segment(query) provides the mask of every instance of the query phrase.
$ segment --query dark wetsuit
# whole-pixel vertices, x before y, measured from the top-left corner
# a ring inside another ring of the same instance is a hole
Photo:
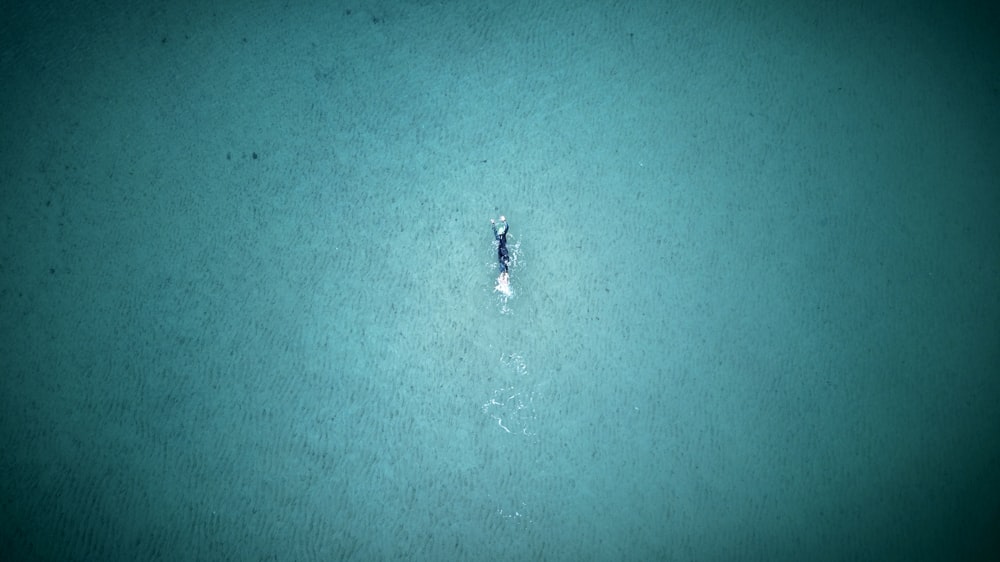
[[[505,220],[499,230],[495,224],[493,226],[495,237],[498,242],[498,257],[500,272],[503,273],[508,271],[509,263],[509,254],[506,244],[507,240],[506,237],[509,227]]]

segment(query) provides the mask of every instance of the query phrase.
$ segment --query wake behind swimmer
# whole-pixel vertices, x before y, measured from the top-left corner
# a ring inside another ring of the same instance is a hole
[[[497,279],[497,284],[494,290],[508,297],[512,294],[509,282],[509,267],[510,263],[509,254],[507,247],[507,235],[509,228],[505,216],[501,215],[498,222],[492,219],[490,220],[495,238],[498,243],[498,258],[500,273]]]

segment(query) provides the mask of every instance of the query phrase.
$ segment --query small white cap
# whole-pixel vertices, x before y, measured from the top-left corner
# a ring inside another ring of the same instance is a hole
[[[501,215],[500,217],[500,221],[506,221],[505,216]]]

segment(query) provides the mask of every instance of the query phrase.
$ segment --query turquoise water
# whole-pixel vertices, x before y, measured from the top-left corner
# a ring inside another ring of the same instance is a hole
[[[988,556],[998,497],[998,281],[1000,145],[993,13],[870,6],[818,10],[712,5],[534,3],[366,2],[292,10],[269,5],[138,8],[88,5],[17,12],[1,25],[3,243],[0,252],[0,467],[0,546],[15,559],[172,560],[618,560],[968,559]],[[496,253],[489,222],[503,213],[510,223],[512,297],[495,293]]]

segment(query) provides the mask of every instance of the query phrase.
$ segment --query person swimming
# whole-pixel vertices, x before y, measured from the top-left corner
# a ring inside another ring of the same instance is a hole
[[[491,223],[495,238],[498,242],[498,260],[501,273],[507,272],[509,267],[509,255],[506,244],[506,238],[509,227],[505,217],[501,215],[498,223],[491,219]]]
[[[507,235],[509,228],[505,216],[500,216],[499,222],[490,219],[495,238],[498,242],[498,259],[500,272],[495,289],[509,296],[511,292],[509,285],[509,267],[510,263],[509,254],[507,247]]]

